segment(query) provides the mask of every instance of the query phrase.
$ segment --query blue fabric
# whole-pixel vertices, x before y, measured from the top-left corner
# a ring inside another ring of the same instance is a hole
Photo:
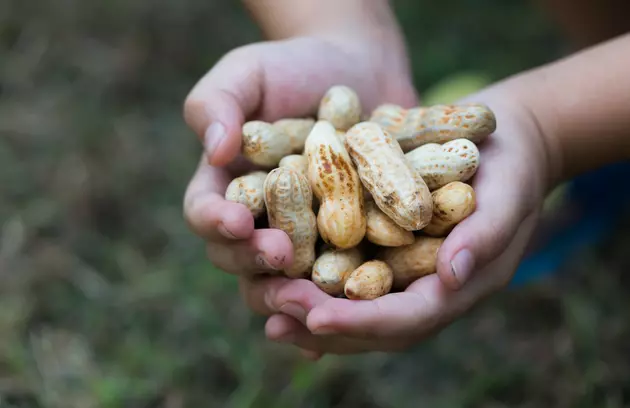
[[[624,187],[630,179],[630,162],[623,162],[604,167],[595,171],[579,176],[570,182],[566,199],[578,204],[584,215],[574,224],[551,239],[545,247],[526,258],[522,261],[511,282],[509,287],[516,288],[544,278],[554,274],[567,259],[581,249],[597,244],[603,237],[613,229],[623,209],[630,204],[630,189]]]

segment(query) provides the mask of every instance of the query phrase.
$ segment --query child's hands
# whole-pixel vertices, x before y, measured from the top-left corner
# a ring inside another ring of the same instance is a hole
[[[294,344],[311,352],[306,354],[316,357],[324,353],[349,353],[398,350],[406,348],[446,326],[486,296],[507,284],[516,269],[531,236],[546,192],[551,187],[549,150],[536,122],[526,108],[512,102],[513,95],[491,89],[466,99],[488,103],[497,116],[497,130],[484,145],[480,146],[482,164],[472,183],[477,193],[477,210],[453,230],[439,251],[438,262],[438,273],[417,280],[403,293],[390,294],[372,301],[355,301],[333,298],[325,294],[309,281],[303,280],[293,281],[276,277],[247,282],[245,294],[250,305],[257,311],[271,316],[267,323],[266,329],[268,338]]]
[[[332,39],[298,38],[284,41],[260,43],[243,47],[227,54],[195,87],[187,98],[184,111],[186,121],[204,143],[205,154],[187,189],[184,206],[185,216],[193,231],[207,241],[208,255],[213,264],[227,272],[243,276],[283,269],[292,262],[292,245],[287,235],[280,230],[262,229],[255,230],[253,217],[243,205],[226,201],[224,195],[227,186],[232,179],[250,167],[240,156],[241,128],[245,120],[259,119],[270,122],[283,118],[300,117],[314,114],[325,91],[334,84],[344,84],[356,89],[367,113],[384,100],[406,106],[417,104],[404,53],[392,44],[383,44],[382,48],[376,42],[336,43]]]

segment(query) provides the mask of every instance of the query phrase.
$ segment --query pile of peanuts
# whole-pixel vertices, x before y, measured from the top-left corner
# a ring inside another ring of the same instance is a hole
[[[297,279],[309,279],[329,295],[351,299],[375,299],[392,291],[403,290],[418,278],[436,272],[437,253],[444,240],[456,225],[473,213],[476,207],[475,191],[468,183],[479,168],[480,158],[478,147],[496,128],[496,118],[489,108],[481,104],[437,105],[407,109],[387,103],[376,108],[369,117],[363,116],[360,98],[354,90],[344,85],[334,85],[323,95],[316,118],[289,118],[270,123],[250,120],[242,128],[242,155],[252,163],[265,170],[257,170],[233,179],[226,191],[226,199],[246,205],[256,219],[266,216],[269,227],[285,231],[294,245],[294,260],[290,267],[282,271],[285,276]]]

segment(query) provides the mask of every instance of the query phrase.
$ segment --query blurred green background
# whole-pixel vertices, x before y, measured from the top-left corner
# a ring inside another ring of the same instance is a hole
[[[203,243],[189,232],[182,219],[181,198],[201,152],[197,138],[184,126],[180,106],[192,85],[223,54],[237,46],[260,39],[260,34],[237,1],[187,0],[135,1],[3,0],[0,5],[0,407],[164,407],[279,407],[352,407],[381,408],[436,407],[623,407],[630,399],[630,345],[627,238],[620,234],[630,228],[625,220],[603,245],[581,253],[565,267],[567,274],[517,291],[500,293],[436,337],[403,354],[376,354],[342,358],[329,356],[315,364],[302,360],[294,350],[264,340],[264,320],[251,314],[241,303],[234,278],[214,270],[205,258]],[[496,0],[442,2],[394,1],[412,51],[416,85],[430,101],[450,99],[513,73],[555,59],[568,49],[550,22],[528,3]]]

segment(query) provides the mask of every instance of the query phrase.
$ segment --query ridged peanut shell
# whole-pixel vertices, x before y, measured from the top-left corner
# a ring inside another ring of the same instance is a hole
[[[478,169],[480,162],[480,154],[476,145],[471,141],[467,139],[456,139],[441,145],[436,143],[431,143],[423,145],[405,154],[408,162],[418,171],[429,188],[432,191],[444,186],[450,182],[459,181],[465,182],[472,178]]]
[[[393,279],[393,271],[386,263],[378,260],[372,260],[364,263],[351,273],[345,284],[344,293],[348,299],[355,300],[372,300],[385,295],[389,293],[392,287]]]
[[[292,153],[291,140],[287,135],[271,124],[261,121],[249,121],[244,124],[242,128],[242,154],[251,162],[258,165],[269,168],[277,166],[282,158]]]
[[[293,169],[301,173],[302,175],[307,176],[308,166],[308,162],[307,158],[303,155],[299,154],[293,154],[284,157],[279,163],[279,167],[288,167]]]
[[[357,93],[350,87],[343,85],[335,85],[328,89],[320,103],[318,111],[318,119],[328,121],[338,130],[345,131],[361,121],[362,107]]]
[[[317,258],[313,266],[311,280],[323,291],[332,296],[338,296],[344,294],[344,287],[347,280],[352,272],[361,265],[363,258],[361,252],[357,247],[345,250],[327,249]]]
[[[236,178],[231,181],[226,190],[225,195],[226,200],[239,203],[245,205],[250,211],[255,218],[263,214],[265,210],[264,193],[264,182],[268,174],[267,172],[260,171],[256,171]]]
[[[435,190],[432,194],[434,206],[432,219],[428,226],[423,229],[423,232],[430,236],[439,237],[444,237],[448,235],[455,226],[473,213],[476,207],[476,198],[474,189],[470,185],[460,182],[452,182],[439,189]]]
[[[319,201],[319,208],[317,216],[318,228],[319,233],[323,240],[341,249],[351,248],[359,244],[365,236],[366,228],[366,220],[363,195],[363,188],[358,174],[347,151],[337,136],[334,128],[329,122],[321,120],[317,122],[306,141],[305,150],[308,160],[308,175],[314,194]]]
[[[418,107],[407,110],[405,121],[401,128],[395,135],[403,151],[407,152],[427,143],[436,143],[441,144],[457,139],[467,139],[477,144],[482,142],[496,130],[496,117],[490,108],[481,104],[464,104],[462,105],[435,105],[428,107]]]
[[[408,231],[422,230],[429,223],[432,216],[432,201],[429,189],[422,179],[407,161],[403,152],[398,144],[389,133],[373,122],[362,122],[352,127],[346,134],[346,147],[354,163],[363,185],[369,191],[378,207],[398,225]]]
[[[383,261],[389,265],[393,272],[393,289],[403,290],[414,281],[422,277],[436,272],[438,250],[444,242],[445,238],[438,238],[422,236],[417,236],[411,245],[385,249],[378,255],[378,259]]]
[[[297,171],[287,167],[280,167],[271,171],[264,182],[265,200],[270,228],[279,229],[285,232],[289,237],[293,245],[293,264],[283,272],[290,278],[305,278],[310,276],[312,266],[315,260],[315,246],[317,239],[317,226],[315,214],[312,209],[312,190],[307,179]]]
[[[272,125],[289,137],[292,153],[301,153],[303,150],[305,141],[313,127],[315,123],[315,120],[311,118],[288,118],[284,119],[281,119],[273,123]]]
[[[367,221],[367,229],[366,236],[367,240],[377,245],[385,247],[394,247],[408,245],[414,242],[414,233],[406,230],[399,226],[390,218],[378,208],[374,201],[370,200],[365,202]]]

